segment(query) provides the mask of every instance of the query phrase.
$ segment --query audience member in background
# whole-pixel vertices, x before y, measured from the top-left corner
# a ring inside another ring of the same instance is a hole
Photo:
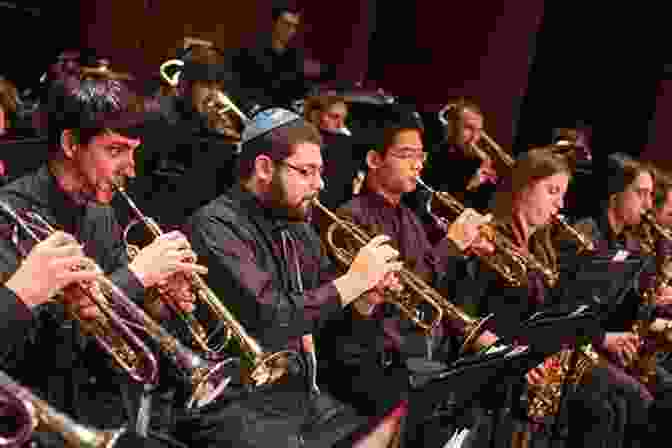
[[[281,2],[272,8],[272,29],[270,35],[263,35],[254,47],[238,50],[232,56],[228,66],[239,74],[244,87],[253,91],[255,101],[263,106],[290,106],[295,100],[304,98],[309,90],[311,82],[323,80],[333,77],[333,70],[329,67],[306,58],[302,49],[292,45],[303,20],[303,10],[291,2]]]

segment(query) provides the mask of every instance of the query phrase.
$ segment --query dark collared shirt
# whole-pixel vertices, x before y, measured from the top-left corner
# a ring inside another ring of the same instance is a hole
[[[372,235],[385,234],[391,238],[391,244],[399,250],[401,259],[405,261],[406,267],[431,285],[448,284],[455,274],[456,257],[461,257],[461,253],[451,240],[444,238],[433,247],[428,240],[424,229],[414,212],[402,204],[392,205],[380,194],[365,190],[362,194],[354,198],[338,209],[338,215],[353,222]],[[393,317],[384,319],[384,329],[386,337],[385,345],[391,349],[406,352],[417,352],[419,342],[421,348],[420,355],[427,353],[423,342],[417,340],[418,333],[410,322]],[[443,322],[446,331],[439,328],[435,336],[439,337],[443,334],[459,334],[464,325],[447,317]],[[382,317],[385,312],[381,309],[376,311],[376,317]],[[320,227],[323,233],[327,230],[326,223]],[[450,295],[444,290],[444,296],[451,300]],[[425,312],[430,313],[428,308]]]
[[[127,267],[128,259],[121,237],[121,232],[111,207],[107,206],[78,204],[63,191],[45,165],[40,169],[9,184],[0,190],[0,200],[7,203],[24,218],[28,211],[37,213],[55,228],[71,233],[84,245],[84,252],[93,259],[130,298],[137,300],[141,298],[144,288]],[[70,337],[73,333],[61,303],[50,303],[34,307],[29,314],[31,318],[24,320],[25,306],[6,302],[3,312],[22,311],[14,319],[22,324],[12,327],[18,329],[13,337],[5,339],[0,355],[0,365],[18,378],[35,387],[55,387],[44,384],[45,379],[63,375],[58,369],[68,369],[70,376],[74,365],[90,366],[91,359],[76,361],[79,356],[74,350],[76,346],[86,347],[89,339],[81,337],[75,326],[74,344]],[[4,212],[0,220],[0,271],[9,276],[15,272],[23,255],[29,252],[34,243]],[[69,406],[69,403],[55,402],[53,406]],[[107,355],[98,353],[97,358],[108,360]],[[44,367],[38,373],[33,369],[36,365]],[[64,392],[47,389],[50,393],[62,394]],[[11,293],[5,299],[17,301]],[[108,364],[106,375],[111,377]],[[37,231],[39,236],[44,237],[45,233]]]
[[[245,329],[267,349],[277,350],[289,348],[298,350],[301,336],[314,330],[315,323],[333,313],[340,313],[341,305],[337,289],[333,284],[334,270],[329,259],[322,254],[319,238],[307,222],[290,222],[263,205],[254,195],[235,185],[228,194],[221,196],[201,209],[188,221],[187,234],[194,250],[208,267],[207,281],[223,302],[240,321]]]

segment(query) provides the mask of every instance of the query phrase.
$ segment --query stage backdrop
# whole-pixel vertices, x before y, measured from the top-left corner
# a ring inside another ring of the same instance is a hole
[[[471,2],[436,2],[432,0],[402,1],[392,8],[378,1],[343,0],[337,3],[305,2],[305,24],[300,40],[313,58],[338,65],[338,74],[345,80],[360,81],[368,71],[378,85],[417,103],[422,111],[437,111],[451,96],[472,95],[479,99],[488,118],[488,132],[504,146],[510,145],[519,104],[526,88],[531,51],[543,12],[543,0],[491,0],[485,3]],[[243,2],[215,2],[204,0],[191,0],[186,8],[184,2],[149,0],[116,0],[112,2],[82,2],[82,41],[111,57],[114,66],[145,76],[156,72],[160,63],[173,55],[186,35],[213,41],[224,50],[253,42],[256,33],[269,30],[271,0],[250,0]]]

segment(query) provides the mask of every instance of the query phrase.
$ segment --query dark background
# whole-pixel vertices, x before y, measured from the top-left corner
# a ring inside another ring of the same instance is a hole
[[[337,65],[339,77],[353,81],[368,80],[417,105],[421,112],[434,113],[453,96],[464,95],[476,96],[486,114],[486,131],[503,146],[516,152],[550,141],[552,127],[583,123],[593,127],[593,150],[597,157],[616,151],[640,154],[668,166],[667,146],[672,143],[672,129],[665,120],[672,112],[672,91],[664,69],[669,60],[664,45],[666,41],[663,8],[657,2],[647,1],[600,7],[573,0],[487,0],[479,2],[440,2],[425,0],[394,2],[343,0],[337,3],[305,2],[305,23],[299,41],[313,57]],[[190,0],[188,8],[183,1],[156,0],[70,1],[53,2],[24,0],[18,2],[0,1],[4,55],[0,72],[24,87],[36,82],[50,60],[64,47],[93,47],[102,55],[112,58],[114,68],[131,71],[143,79],[155,75],[159,64],[176,53],[186,35],[211,40],[223,50],[251,43],[258,32],[269,31],[271,0],[249,0],[245,2]]]

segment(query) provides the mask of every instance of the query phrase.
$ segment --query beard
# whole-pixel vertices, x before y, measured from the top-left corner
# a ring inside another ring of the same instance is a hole
[[[269,205],[277,215],[284,217],[292,221],[309,221],[311,216],[312,206],[310,201],[314,198],[314,195],[306,196],[299,206],[294,205],[289,203],[288,198],[288,192],[285,183],[281,174],[276,170],[273,175],[269,192],[267,197]]]

